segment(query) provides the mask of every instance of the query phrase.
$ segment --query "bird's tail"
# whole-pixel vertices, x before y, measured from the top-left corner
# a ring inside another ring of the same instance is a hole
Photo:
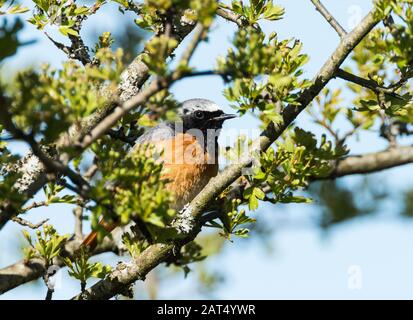
[[[90,251],[91,250],[95,249],[98,243],[97,242],[98,231],[92,231],[83,241],[81,246],[86,247],[88,247]],[[109,233],[115,229],[118,225],[115,223],[108,223],[104,221],[103,220],[103,219],[99,221],[99,225],[101,226]]]

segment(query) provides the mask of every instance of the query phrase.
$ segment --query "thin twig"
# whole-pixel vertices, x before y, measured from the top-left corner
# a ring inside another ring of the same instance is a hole
[[[388,95],[398,99],[405,100],[405,98],[401,96],[396,93],[395,92],[396,89],[384,87],[379,85],[378,83],[373,80],[367,79],[362,78],[356,75],[350,73],[342,69],[338,69],[335,76],[344,80],[348,81],[361,86],[365,88],[369,89],[375,92],[376,93],[380,93]]]
[[[46,206],[49,204],[45,201],[41,201],[39,202],[33,202],[29,205],[26,205],[28,206],[22,208],[19,213],[24,213],[32,209],[44,206]]]
[[[198,24],[195,28],[193,37],[192,38],[186,49],[182,55],[178,65],[183,66],[187,66],[194,52],[198,45],[205,36],[208,29],[203,25],[202,24]]]
[[[29,221],[26,220],[22,218],[15,216],[17,217],[13,217],[11,220],[23,226],[28,227],[32,229],[36,229],[40,227],[48,221],[49,221],[49,219],[45,219],[43,220],[38,223],[34,224]]]
[[[45,272],[43,276],[43,279],[45,284],[47,288],[47,291],[46,295],[45,300],[52,300],[53,295],[54,291],[54,284],[52,283],[50,278],[54,275],[53,270],[55,273],[55,269],[50,270],[48,264],[46,264]]]
[[[78,206],[73,209],[73,213],[75,217],[75,223],[74,232],[75,238],[80,240],[83,239],[83,208],[80,206]]]
[[[99,168],[98,167],[94,162],[87,170],[84,174],[84,178],[88,181],[93,178],[93,177],[97,172]]]
[[[314,122],[323,127],[332,135],[338,145],[338,142],[341,140],[336,131],[334,131],[334,129],[323,120],[316,118],[315,118]]]
[[[244,28],[242,27],[248,26],[248,23],[244,17],[232,11],[223,9],[224,8],[218,8],[216,12],[217,15],[227,20],[236,24],[240,28]]]
[[[50,157],[45,153],[37,142],[34,138],[32,134],[26,134],[19,128],[15,125],[12,119],[12,116],[2,103],[0,105],[0,119],[7,131],[9,131],[15,138],[26,142],[31,148],[33,153],[44,165],[49,171],[59,174],[63,174],[67,176],[77,185],[82,189],[89,190],[90,187],[87,181],[83,179],[81,175],[78,174],[67,166],[61,162]]]
[[[311,1],[314,5],[316,8],[316,10],[320,12],[320,13],[334,29],[339,35],[342,38],[346,36],[348,34],[345,30],[321,2],[320,0],[311,0]]]
[[[59,49],[63,51],[65,54],[69,55],[70,53],[70,47],[67,46],[61,43],[56,41],[46,32],[44,32],[44,33],[49,40]]]

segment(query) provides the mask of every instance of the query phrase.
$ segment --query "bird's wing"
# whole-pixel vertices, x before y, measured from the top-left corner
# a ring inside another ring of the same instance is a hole
[[[162,123],[148,130],[136,140],[136,145],[138,145],[146,142],[148,143],[165,140],[170,139],[175,135],[173,127],[170,123]]]

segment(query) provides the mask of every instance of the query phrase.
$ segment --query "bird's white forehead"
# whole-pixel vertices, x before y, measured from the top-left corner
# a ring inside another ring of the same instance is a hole
[[[183,102],[180,110],[182,114],[189,113],[191,113],[197,110],[200,110],[210,112],[220,111],[221,109],[217,104],[212,101],[205,99],[191,99]]]

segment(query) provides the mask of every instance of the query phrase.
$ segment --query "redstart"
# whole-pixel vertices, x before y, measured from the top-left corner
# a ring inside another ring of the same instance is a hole
[[[144,143],[154,144],[157,149],[163,150],[158,160],[162,161],[164,170],[162,177],[168,181],[167,188],[173,191],[176,201],[173,207],[177,210],[181,210],[189,202],[203,189],[210,179],[218,174],[218,137],[224,121],[236,117],[232,114],[225,114],[218,105],[207,99],[191,99],[183,102],[180,108],[180,122],[163,122],[149,130],[137,139],[134,148]],[[92,232],[83,240],[83,245],[93,248],[97,245],[97,232]],[[100,224],[109,232],[116,228],[117,224],[108,224],[101,220]]]

